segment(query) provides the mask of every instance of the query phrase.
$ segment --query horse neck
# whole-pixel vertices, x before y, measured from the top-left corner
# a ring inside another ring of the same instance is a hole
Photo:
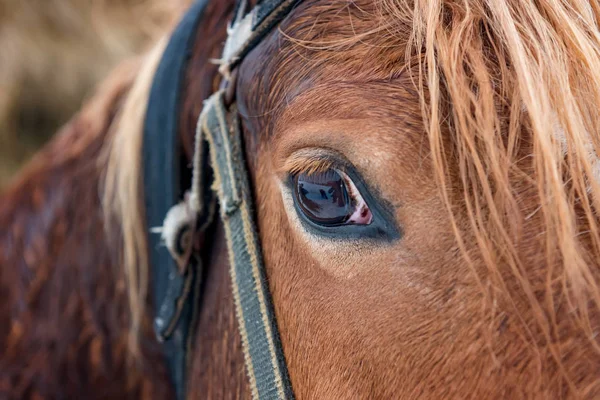
[[[196,334],[187,384],[188,398],[250,398],[244,366],[244,360],[231,291],[231,284],[224,231],[222,226],[220,222],[208,235],[210,247],[204,250],[203,259],[204,264],[202,305],[196,328]],[[226,29],[235,1],[214,0],[208,4],[196,34],[196,46],[186,72],[186,83],[183,89],[183,107],[179,122],[181,139],[185,156],[191,161],[193,155],[195,126],[204,101],[216,90],[218,67],[210,60],[219,58],[226,38]]]
[[[115,71],[100,88],[92,101],[32,160],[15,181],[0,197],[0,320],[0,398],[167,398],[171,392],[161,359],[160,348],[153,340],[149,328],[142,331],[139,367],[131,364],[126,351],[129,323],[125,277],[117,257],[118,249],[115,243],[107,240],[105,221],[98,191],[102,181],[103,172],[100,167],[112,122],[140,67],[134,62],[126,63]]]

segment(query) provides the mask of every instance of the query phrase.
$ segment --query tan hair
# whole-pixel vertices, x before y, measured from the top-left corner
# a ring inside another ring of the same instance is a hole
[[[148,101],[149,93],[155,72],[165,48],[167,41],[164,37],[148,54],[141,70],[112,128],[113,133],[106,149],[107,168],[104,182],[103,203],[109,232],[118,231],[123,243],[121,257],[127,281],[128,298],[131,317],[131,328],[129,342],[130,349],[133,355],[138,355],[138,339],[144,318],[149,279],[148,251],[146,233],[150,227],[146,227],[141,191],[143,178],[141,160],[143,141],[143,123]]]
[[[549,349],[561,369],[560,348],[554,345],[560,336],[555,307],[560,296],[565,296],[573,314],[572,325],[579,326],[597,350],[596,334],[591,315],[597,315],[600,300],[598,261],[600,257],[600,230],[597,211],[600,204],[600,192],[597,171],[600,166],[598,156],[600,124],[600,37],[598,27],[600,7],[596,2],[548,0],[539,1],[469,0],[415,0],[414,8],[408,9],[391,0],[381,0],[385,8],[398,19],[412,22],[412,41],[406,54],[423,54],[417,82],[426,82],[427,94],[421,85],[422,108],[436,177],[443,194],[463,256],[475,268],[464,241],[465,230],[457,225],[448,172],[457,170],[462,186],[461,202],[466,205],[470,229],[476,241],[491,281],[506,293],[506,280],[496,267],[501,264],[508,265],[523,294],[528,301],[538,326],[532,328],[549,343]],[[545,282],[532,282],[531,272],[536,266],[524,265],[518,244],[523,222],[539,212],[542,222],[539,241],[547,269]],[[520,182],[535,189],[530,193],[540,207],[525,216],[517,195]],[[450,146],[445,125],[451,130]],[[473,270],[482,279],[482,272]],[[539,296],[540,286],[545,294]]]

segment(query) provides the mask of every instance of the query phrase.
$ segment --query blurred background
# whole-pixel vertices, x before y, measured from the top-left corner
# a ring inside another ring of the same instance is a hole
[[[85,99],[92,94],[95,86],[122,60],[145,51],[172,23],[179,10],[191,0],[0,0],[0,190],[8,184],[18,170],[81,106]]]

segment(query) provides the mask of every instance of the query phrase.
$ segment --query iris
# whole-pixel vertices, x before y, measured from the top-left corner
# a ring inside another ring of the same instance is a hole
[[[351,224],[358,224],[365,225],[371,222],[372,216],[368,207],[348,177],[342,172],[332,169],[328,169],[324,171],[310,174],[300,173],[293,176],[294,199],[299,209],[306,218],[318,225],[329,227]]]

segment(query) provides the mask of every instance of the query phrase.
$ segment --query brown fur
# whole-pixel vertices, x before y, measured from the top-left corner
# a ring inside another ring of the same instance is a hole
[[[224,231],[220,223],[210,236],[213,244],[209,247],[211,256],[206,264],[206,273],[202,303],[202,307],[195,342],[195,346],[189,376],[189,399],[251,399],[245,368],[240,336],[237,327],[234,302],[232,293]]]
[[[158,347],[151,332],[147,330],[142,341],[143,356],[139,364],[132,365],[128,362],[127,337],[130,322],[125,277],[118,261],[118,242],[107,242],[104,229],[104,220],[98,190],[102,177],[101,154],[110,124],[137,71],[139,62],[130,62],[119,69],[100,91],[95,99],[34,159],[16,182],[2,197],[0,212],[0,286],[2,301],[0,310],[0,397],[11,399],[38,398],[167,398],[170,392]]]
[[[491,236],[502,235],[492,220],[496,211],[476,197],[477,221],[491,231],[481,233],[469,224],[468,196],[478,189],[459,170],[471,160],[462,160],[459,127],[441,123],[445,186],[440,193],[433,139],[422,134],[427,131],[418,81],[429,79],[419,74],[420,61],[410,50],[410,31],[421,22],[396,20],[402,2],[342,2],[304,1],[289,20],[243,62],[238,91],[247,131],[248,157],[252,162],[259,224],[269,278],[293,384],[299,398],[596,398],[600,393],[600,355],[596,337],[600,321],[594,296],[598,279],[597,253],[583,254],[596,283],[591,283],[582,321],[575,315],[574,303],[560,285],[561,262],[550,258],[547,246],[554,238],[542,235],[546,222],[540,212],[532,153],[533,134],[524,126],[511,158],[517,161],[503,182],[511,186],[516,208],[501,217],[504,230],[518,229],[506,244],[498,239],[487,248],[477,248]],[[292,216],[297,212],[286,203],[278,182],[285,179],[285,167],[298,149],[331,148],[351,161],[371,187],[392,205],[405,236],[390,245],[348,242],[342,245],[304,233]],[[443,115],[461,112],[447,97]],[[459,100],[469,88],[444,88]],[[496,179],[494,161],[488,158],[489,180]],[[498,108],[501,118],[508,120],[510,108]],[[593,246],[594,237],[581,239],[585,246]],[[444,76],[450,87],[456,75]],[[471,125],[473,135],[485,129]],[[501,76],[509,92],[509,76]],[[458,21],[461,9],[457,4],[454,10]],[[449,219],[446,201],[453,203]],[[510,138],[506,124],[499,128]],[[502,205],[502,197],[488,200]]]
[[[598,220],[590,215],[599,188],[591,179],[585,133],[574,128],[583,103],[592,111],[599,102],[594,96],[563,100],[571,109],[552,108],[569,146],[561,150],[553,121],[541,122],[548,98],[531,99],[526,91],[551,81],[531,81],[529,75],[555,62],[553,51],[563,54],[558,41],[541,41],[552,56],[519,71],[507,42],[546,23],[537,12],[560,9],[557,1],[488,2],[484,8],[478,0],[378,1],[307,0],[241,64],[237,93],[245,130],[245,148],[254,190],[261,242],[285,354],[296,396],[301,399],[380,398],[597,398],[600,394],[599,316],[596,299],[598,283]],[[297,221],[298,217],[282,184],[290,167],[303,169],[296,155],[325,149],[342,155],[353,164],[371,190],[390,207],[403,235],[388,243],[358,240],[334,240],[307,233]],[[218,227],[210,236],[207,285],[190,378],[190,398],[247,396],[227,279],[223,235]],[[117,267],[112,281],[150,274],[141,255],[145,245],[136,240],[146,227],[140,228],[139,195],[139,129],[126,130],[121,123],[111,148],[133,152],[110,159],[108,185],[119,196],[107,198],[105,212],[117,210],[123,241],[125,272]],[[87,128],[87,153],[78,153],[74,167],[59,174],[69,185],[47,180],[52,168],[38,166],[8,195],[11,200],[1,218],[13,231],[0,239],[11,265],[39,247],[35,241],[21,251],[13,237],[23,237],[23,224],[12,224],[11,215],[32,216],[43,223],[47,208],[17,212],[34,190],[29,187],[42,175],[49,188],[71,190],[68,201],[76,196],[80,209],[64,202],[60,210],[100,211],[89,185],[83,185],[86,195],[75,191],[86,162],[98,157],[96,138],[111,116],[94,109],[102,124]],[[216,86],[215,67],[207,63],[218,51],[231,3],[211,2],[210,22],[199,29],[216,29],[205,45],[199,43],[188,71],[181,132],[188,155],[201,100]],[[146,294],[142,278],[126,288],[135,310],[127,310],[125,292],[113,306],[124,308],[125,318],[111,328],[124,346],[129,321],[140,310]],[[21,361],[37,360],[33,337],[39,316],[28,329],[12,328],[7,338],[22,347]],[[27,298],[9,269],[3,266],[2,288],[11,300],[3,317]],[[156,353],[145,328],[146,312],[133,331],[140,343],[142,362]],[[132,391],[142,390],[145,377],[162,389],[159,367],[142,375],[131,369]],[[591,69],[570,64],[573,88],[582,89]],[[81,234],[68,236],[78,250],[97,232],[80,222]],[[42,273],[38,278],[42,288],[57,296],[70,291],[51,286],[52,280]],[[125,118],[139,122],[144,112],[124,105]],[[47,151],[46,165],[61,165],[56,146]],[[544,70],[564,92],[562,70]],[[2,366],[17,366],[16,377],[24,370],[13,352]],[[40,242],[44,256],[55,250],[48,235]],[[500,33],[517,18],[523,31]],[[72,366],[74,361],[63,352],[55,365]],[[19,390],[9,374],[0,389]],[[97,236],[98,254],[105,254],[110,246]],[[598,122],[594,113],[580,123],[587,128]],[[29,374],[24,385],[40,391],[38,383]],[[593,66],[598,59],[590,48],[586,60]],[[576,36],[578,45],[593,42],[589,37]],[[587,11],[577,2],[581,14],[600,11],[600,5]],[[145,76],[135,82],[143,89],[149,86]],[[54,376],[47,370],[37,375],[51,381]],[[505,4],[513,14],[499,18]],[[28,255],[19,271],[29,272]],[[564,23],[569,17],[544,15]],[[58,261],[41,257],[49,265],[63,265]],[[536,14],[537,26],[524,17]],[[55,347],[44,345],[41,352],[51,352]],[[65,274],[62,284],[78,274]],[[19,317],[33,311],[25,306]],[[567,37],[554,31],[551,38]],[[86,390],[67,388],[80,395]],[[82,357],[91,352],[72,352]]]

